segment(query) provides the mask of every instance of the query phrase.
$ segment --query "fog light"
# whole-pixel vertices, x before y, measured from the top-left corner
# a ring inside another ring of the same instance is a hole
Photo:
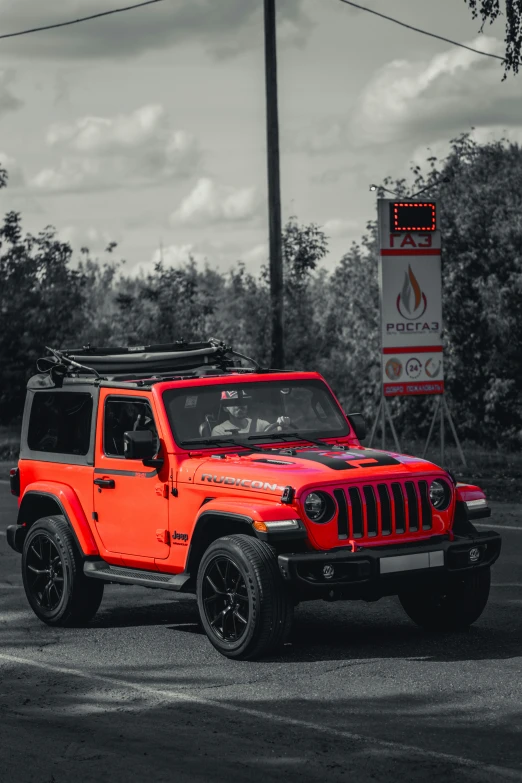
[[[475,547],[470,550],[469,554],[469,558],[470,562],[474,563],[479,561],[481,556],[481,553],[479,547]]]
[[[334,568],[331,564],[327,564],[323,566],[323,575],[325,579],[331,579],[334,575]]]

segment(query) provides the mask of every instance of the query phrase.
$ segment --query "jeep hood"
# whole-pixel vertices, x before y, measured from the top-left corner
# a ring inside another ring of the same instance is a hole
[[[414,474],[444,475],[444,471],[432,463],[417,457],[355,446],[346,450],[300,447],[273,451],[238,454],[223,454],[188,460],[184,464],[178,477],[180,481],[189,481],[196,485],[219,484],[246,490],[254,490],[271,493],[280,492],[287,486],[292,486],[297,492],[306,487],[319,485],[345,483],[410,477]]]

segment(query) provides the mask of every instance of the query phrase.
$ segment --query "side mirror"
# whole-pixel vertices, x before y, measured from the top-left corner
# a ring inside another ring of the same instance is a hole
[[[367,428],[365,420],[363,415],[359,413],[355,413],[346,415],[359,441],[363,441],[367,434]]]
[[[141,431],[132,431],[124,432],[123,438],[124,456],[127,459],[140,459],[146,464],[152,462],[153,466],[159,464],[159,462],[163,463],[163,460],[157,460],[153,459],[157,448],[156,442],[156,438],[150,430],[145,430]]]

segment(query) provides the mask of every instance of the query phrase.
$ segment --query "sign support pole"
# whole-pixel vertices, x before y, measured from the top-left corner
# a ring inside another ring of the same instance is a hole
[[[435,402],[435,406],[431,423],[424,449],[422,456],[422,458],[425,458],[429,444],[430,442],[440,405],[441,405],[442,395],[437,397]]]
[[[399,441],[393,421],[392,417],[389,410],[388,403],[385,396],[383,396],[384,407],[388,416],[388,418],[394,441],[396,450],[399,453],[401,453],[401,449]]]
[[[424,458],[427,452],[432,435],[435,423],[440,411],[440,439],[441,461],[441,467],[445,461],[445,415],[449,423],[452,434],[456,444],[460,459],[464,467],[468,467],[463,450],[454,425],[453,419],[444,395],[439,395],[436,400],[433,415],[424,449],[422,456]]]
[[[467,464],[464,453],[461,446],[453,420],[453,419],[445,398],[443,398],[443,403],[453,436],[456,443],[459,454],[463,465],[467,468]]]
[[[382,449],[385,450],[386,442],[386,436],[385,432],[386,424],[386,417],[388,420],[397,452],[401,454],[401,448],[397,434],[387,402],[386,397],[382,394],[379,404],[374,422],[371,431],[369,443],[369,447],[371,447],[374,439],[379,421],[380,418],[381,422],[382,433],[381,437]]]
[[[373,425],[372,426],[369,443],[369,447],[371,447],[373,442],[377,427],[383,404],[383,396],[381,396]]]

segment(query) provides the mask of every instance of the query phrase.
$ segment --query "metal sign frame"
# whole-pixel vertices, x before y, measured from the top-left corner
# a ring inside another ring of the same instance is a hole
[[[445,416],[449,423],[462,462],[466,467],[466,461],[444,393],[443,345],[442,340],[442,309],[441,232],[438,226],[438,203],[432,200],[422,201],[380,198],[377,203],[379,236],[379,280],[381,339],[381,388],[380,401],[368,443],[371,447],[380,420],[381,426],[382,448],[386,446],[386,424],[388,420],[397,452],[402,450],[388,404],[388,398],[394,396],[435,395],[434,412],[423,454],[427,451],[436,421],[440,415],[441,465],[445,458]]]

